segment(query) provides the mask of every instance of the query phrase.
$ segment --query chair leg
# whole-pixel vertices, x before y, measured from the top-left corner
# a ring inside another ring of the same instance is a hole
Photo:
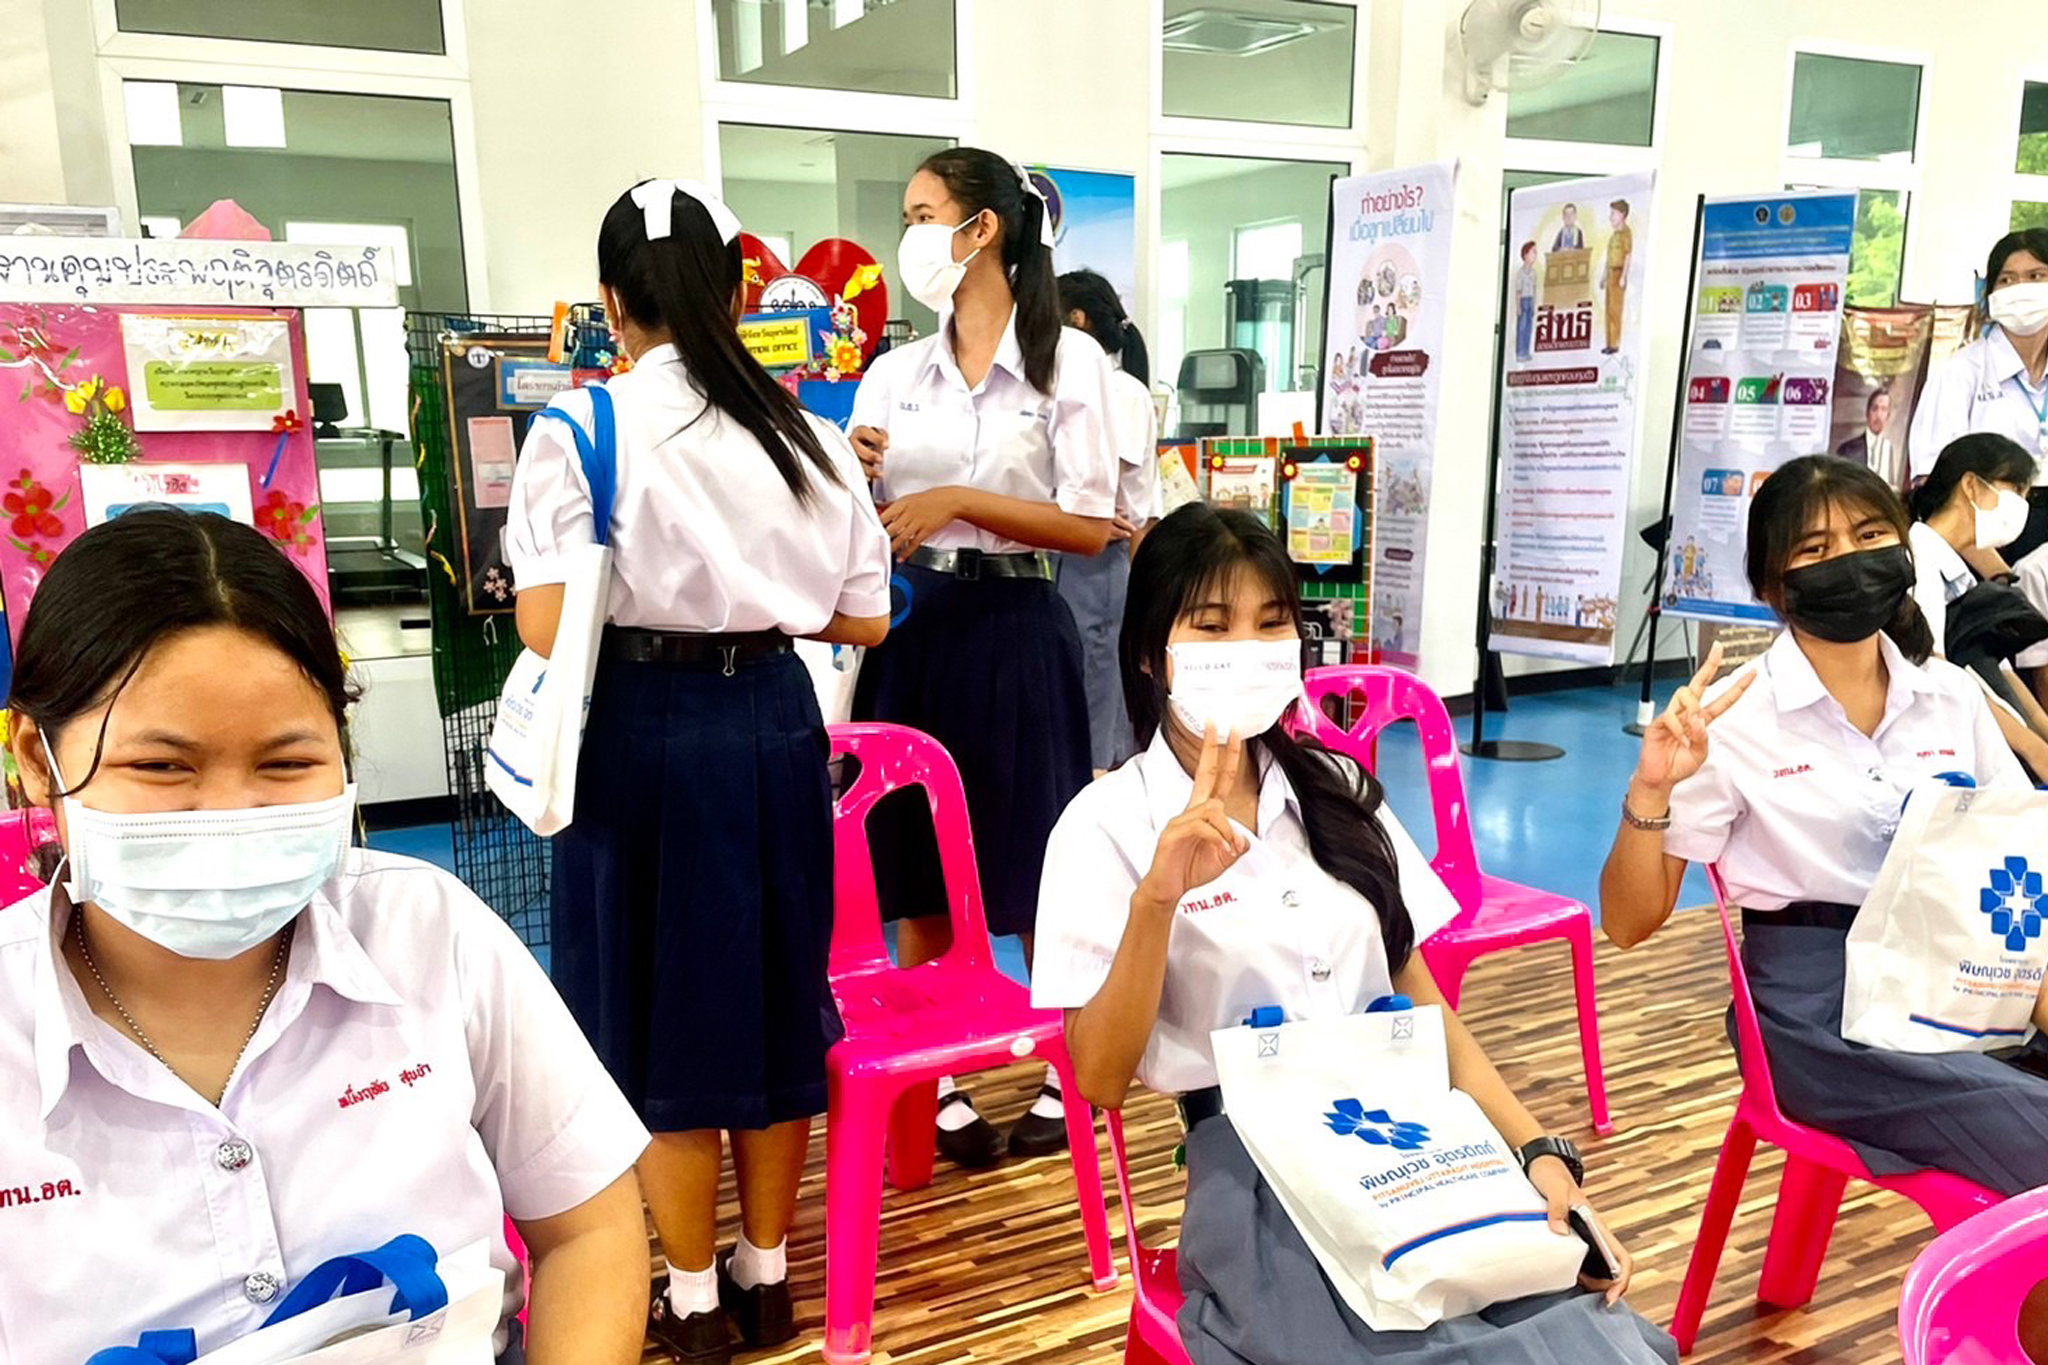
[[[887,1110],[863,1102],[865,1094],[850,1102],[840,1085],[833,1085],[827,1129],[826,1289],[824,1358],[829,1365],[865,1365],[870,1356],[882,1192],[882,1176]]]
[[[937,1094],[935,1082],[909,1085],[898,1096],[890,1111],[887,1156],[888,1183],[899,1192],[927,1188],[932,1183],[935,1161]]]
[[[1815,1290],[1848,1178],[1829,1166],[1788,1156],[1759,1284],[1758,1299],[1777,1308],[1796,1308],[1809,1302]]]
[[[1076,1192],[1088,1252],[1093,1286],[1099,1291],[1114,1288],[1119,1281],[1110,1239],[1093,1107],[1081,1098],[1071,1061],[1062,1050],[1049,1058],[1059,1074],[1064,1104],[1064,1115],[1076,1185]]]
[[[1682,1355],[1691,1352],[1756,1146],[1755,1133],[1743,1119],[1732,1121],[1718,1157],[1698,1236],[1680,1293],[1671,1332]]]
[[[1593,1125],[1596,1133],[1604,1136],[1615,1131],[1608,1109],[1599,1037],[1593,959],[1592,923],[1589,917],[1574,924],[1570,940],[1581,1049]]]
[[[1460,951],[1425,943],[1422,947],[1424,961],[1444,998],[1446,1004],[1454,1013],[1458,1007],[1462,981],[1472,959]]]

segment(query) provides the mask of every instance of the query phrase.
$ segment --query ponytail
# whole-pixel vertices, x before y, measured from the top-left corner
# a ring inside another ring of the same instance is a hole
[[[1051,248],[1045,244],[1047,205],[1036,191],[1026,192],[1023,170],[998,155],[982,149],[965,147],[941,151],[926,159],[919,169],[937,177],[968,218],[983,211],[992,212],[1002,226],[1001,261],[1006,268],[1015,307],[1015,327],[1028,382],[1042,394],[1051,394],[1055,382],[1057,350],[1062,326]]]
[[[1910,661],[1916,665],[1924,665],[1934,652],[1934,639],[1932,630],[1913,593],[1909,591],[1905,594],[1893,619],[1884,628],[1884,632]]]
[[[1142,334],[1125,312],[1114,288],[1106,278],[1094,271],[1080,270],[1061,275],[1058,280],[1061,314],[1077,311],[1083,315],[1088,333],[1112,356],[1117,357],[1123,371],[1149,386],[1150,376],[1148,351]]]

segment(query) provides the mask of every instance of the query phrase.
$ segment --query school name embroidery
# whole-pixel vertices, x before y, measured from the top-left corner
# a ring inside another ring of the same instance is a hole
[[[1181,909],[1183,913],[1194,914],[1236,903],[1233,893],[1222,891],[1209,898],[1188,900],[1182,903]]]
[[[382,1078],[376,1078],[361,1089],[352,1085],[337,1099],[338,1107],[345,1109],[370,1101],[389,1093],[391,1089],[389,1082]],[[401,1083],[410,1088],[432,1074],[431,1064],[423,1062],[401,1069],[398,1074]]]
[[[44,1182],[39,1187],[27,1185],[11,1187],[0,1187],[0,1209],[31,1206],[36,1204],[83,1195],[84,1191],[67,1179],[53,1182]]]
[[[1779,769],[1774,771],[1772,775],[1774,779],[1781,779],[1808,774],[1812,772],[1811,766],[1807,764],[1800,764],[1793,766]]]

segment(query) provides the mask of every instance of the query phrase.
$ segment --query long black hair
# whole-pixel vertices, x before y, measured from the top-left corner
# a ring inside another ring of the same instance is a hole
[[[274,542],[247,525],[217,515],[143,507],[87,530],[57,556],[31,602],[14,659],[9,708],[52,738],[73,720],[114,700],[156,645],[186,630],[227,624],[256,636],[289,658],[325,698],[346,750],[346,711],[355,698],[331,625],[311,582]],[[102,719],[89,770],[71,775],[73,792],[90,782],[99,769],[109,711]]]
[[[1109,355],[1118,358],[1124,372],[1149,385],[1150,379],[1149,354],[1142,334],[1126,313],[1113,285],[1101,274],[1086,269],[1061,274],[1057,279],[1062,314],[1079,311],[1085,320],[1085,329]]]
[[[1746,570],[1755,597],[1777,609],[1783,602],[1783,582],[1795,550],[1831,507],[1839,507],[1855,522],[1874,515],[1890,523],[1909,554],[1910,515],[1896,491],[1879,475],[1859,463],[1824,453],[1792,459],[1769,476],[1754,496],[1748,516]],[[1933,652],[1933,634],[1912,593],[1908,591],[1884,631],[1914,664],[1924,664]]]
[[[666,333],[678,350],[690,385],[713,408],[734,420],[757,440],[800,503],[813,494],[807,474],[813,472],[836,484],[842,482],[810,421],[792,395],[769,375],[740,342],[733,314],[744,270],[740,242],[725,243],[705,206],[680,189],[672,195],[670,236],[649,241],[643,211],[629,193],[622,194],[605,215],[597,243],[599,281],[613,290],[628,319],[647,330]]]
[[[1956,439],[1944,448],[1932,471],[1909,495],[1910,512],[1916,521],[1928,521],[1950,501],[1965,474],[1973,474],[1986,484],[2009,484],[2024,488],[2033,486],[2037,462],[2023,447],[2007,436],[1990,432],[1971,432]]]
[[[1251,514],[1193,502],[1164,518],[1145,538],[1133,561],[1119,645],[1123,689],[1138,746],[1147,747],[1167,719],[1167,646],[1173,626],[1197,604],[1229,593],[1242,576],[1249,574],[1287,611],[1299,633],[1302,615],[1293,566],[1275,532]],[[1312,856],[1321,868],[1362,895],[1376,910],[1391,970],[1399,971],[1415,947],[1415,934],[1400,887],[1394,846],[1375,816],[1384,802],[1384,790],[1368,770],[1336,761],[1318,742],[1292,737],[1283,722],[1247,742],[1252,754],[1276,763],[1297,796]]]
[[[1046,206],[1038,194],[1025,192],[1018,166],[993,153],[979,148],[963,147],[939,151],[926,159],[918,168],[937,177],[964,212],[963,221],[985,210],[994,214],[1001,226],[1000,250],[1015,304],[1016,331],[1028,382],[1043,394],[1052,393],[1056,371],[1056,354],[1062,325],[1051,249],[1042,240]]]

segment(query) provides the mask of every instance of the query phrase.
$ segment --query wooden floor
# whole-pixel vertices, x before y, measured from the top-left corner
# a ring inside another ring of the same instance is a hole
[[[1601,944],[1598,968],[1607,1077],[1617,1134],[1594,1138],[1585,1106],[1566,952],[1562,945],[1527,948],[1480,961],[1467,979],[1465,1017],[1513,1087],[1550,1130],[1573,1138],[1588,1154],[1590,1196],[1638,1260],[1632,1303],[1651,1320],[1668,1325],[1737,1083],[1722,1023],[1728,984],[1715,916],[1706,910],[1680,912],[1651,943],[1625,955]],[[1057,1157],[972,1176],[942,1164],[931,1188],[885,1195],[873,1337],[877,1365],[1002,1362],[1006,1365],[1093,1365],[1120,1360],[1129,1303],[1122,1231],[1105,1137],[1100,1146],[1118,1264],[1127,1284],[1101,1295],[1091,1292],[1069,1164]],[[1755,1302],[1755,1287],[1781,1162],[1766,1148],[1755,1163],[1691,1362],[1886,1365],[1900,1360],[1894,1322],[1900,1277],[1931,1232],[1914,1207],[1868,1186],[1850,1186],[1815,1302],[1800,1312],[1765,1311]],[[1180,1134],[1169,1103],[1135,1090],[1127,1115],[1146,1241],[1171,1240],[1180,1184],[1168,1157]],[[823,1298],[822,1124],[788,1253],[804,1341],[759,1359],[777,1364],[820,1360]],[[1005,1124],[1029,1103],[1043,1069],[1017,1065],[972,1082],[984,1112]],[[737,1206],[729,1202],[722,1216],[728,1243],[737,1227]]]

